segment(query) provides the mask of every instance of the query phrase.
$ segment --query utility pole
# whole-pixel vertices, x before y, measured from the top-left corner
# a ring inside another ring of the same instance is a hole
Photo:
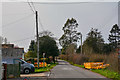
[[[35,12],[36,16],[36,30],[37,42],[37,59],[38,69],[39,67],[39,41],[38,28],[38,12],[37,11]]]
[[[43,53],[43,69],[45,66],[45,53]]]

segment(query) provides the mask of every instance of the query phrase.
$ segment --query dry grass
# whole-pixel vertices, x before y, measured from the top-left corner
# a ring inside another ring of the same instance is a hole
[[[85,62],[103,62],[111,65],[107,68],[112,71],[118,72],[118,61],[117,54],[113,53],[112,53],[108,55],[102,54],[95,54],[87,55],[89,54],[85,55],[77,54],[72,54],[68,55],[68,57],[67,59],[67,55],[60,55],[60,58],[65,60],[69,59],[67,60],[70,61],[74,63],[75,64],[83,64]]]
[[[105,58],[105,63],[111,64],[110,65],[108,68],[110,70],[112,70],[118,72],[118,59],[117,54],[113,53],[112,53]]]

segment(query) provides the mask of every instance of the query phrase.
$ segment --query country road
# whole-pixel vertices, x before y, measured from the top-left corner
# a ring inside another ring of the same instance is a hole
[[[101,78],[99,79],[104,78],[106,77],[100,75],[100,74],[95,73],[88,70],[83,69],[69,64],[69,63],[63,60],[58,60],[58,63],[60,63],[51,70],[51,74],[49,75],[51,79],[52,78]]]
[[[58,60],[58,65],[56,65],[52,70],[51,68],[50,72],[39,73],[29,74],[28,75],[26,74],[22,75],[22,77],[17,79],[7,79],[9,80],[110,80],[112,79],[107,79],[107,78],[99,74],[92,72],[92,71],[81,68],[74,66],[63,60]],[[26,79],[25,78],[26,76]]]

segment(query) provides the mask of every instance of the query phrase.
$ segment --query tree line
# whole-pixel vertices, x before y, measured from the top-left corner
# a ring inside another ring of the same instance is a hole
[[[54,61],[55,61],[55,56],[58,56],[60,52],[62,54],[67,54],[80,53],[81,51],[81,44],[77,49],[77,43],[81,40],[81,36],[82,36],[81,32],[79,32],[77,28],[78,28],[79,24],[78,26],[77,20],[76,20],[74,18],[68,19],[67,20],[62,29],[64,32],[64,33],[59,39],[59,44],[63,47],[59,51],[58,46],[56,42],[56,38],[54,38],[52,33],[48,31],[44,31],[40,33],[39,34],[39,43],[40,57],[42,57],[42,54],[45,53],[47,54],[45,55],[48,59],[51,55],[52,56]],[[118,25],[116,24],[115,24],[110,31],[110,33],[108,37],[109,43],[105,43],[103,37],[101,33],[98,29],[92,28],[91,29],[88,33],[87,36],[82,45],[82,54],[90,54],[94,53],[101,54],[108,54],[117,49],[118,45],[120,45],[120,29]],[[36,58],[37,56],[37,47],[36,40],[31,40],[27,54],[25,56],[28,58]]]
[[[52,56],[53,58],[54,63],[55,61],[55,56],[58,56],[59,52],[57,44],[54,37],[51,37],[54,35],[50,32],[48,31],[44,31],[40,33],[39,34],[39,54],[41,59],[43,57],[43,53],[45,53],[45,57],[48,58],[48,63],[49,61],[49,57]],[[30,43],[28,51],[25,56],[27,57],[25,58],[37,58],[37,42],[35,40],[31,40],[31,43]]]
[[[115,24],[110,31],[110,33],[108,37],[109,43],[105,43],[103,37],[101,33],[98,29],[90,28],[92,29],[88,32],[87,37],[83,43],[82,52],[84,54],[98,53],[101,54],[108,54],[113,51],[115,51],[118,47],[119,44],[120,46],[120,29],[118,25],[116,24]],[[80,48],[76,48],[77,44],[77,42],[81,41],[80,40],[80,37],[81,33],[77,31],[78,25],[77,21],[73,18],[69,19],[68,19],[64,25],[63,29],[61,29],[65,32],[64,33],[59,40],[60,44],[62,47],[61,51],[63,55],[64,54],[67,54],[67,52],[70,53],[67,49],[71,49],[69,48],[73,49],[73,46],[72,48],[71,45],[74,46],[74,50],[76,53],[80,53],[81,51],[81,46],[78,47]]]

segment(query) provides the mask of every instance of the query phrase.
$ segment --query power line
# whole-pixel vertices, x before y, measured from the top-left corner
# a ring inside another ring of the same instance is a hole
[[[36,11],[34,6],[34,9],[31,5],[28,0],[27,1],[27,2],[30,7],[30,8],[35,15],[35,11]]]
[[[45,31],[43,26],[41,22],[40,15],[39,17],[39,24],[40,24],[43,31]]]
[[[31,3],[35,11],[36,11],[36,9],[32,1],[31,2]]]
[[[24,17],[12,22],[1,26],[4,28],[8,27],[8,25],[14,24],[25,19],[30,18],[29,16],[33,15],[31,14],[29,15]]]
[[[33,2],[31,1],[32,7],[29,2],[29,4],[32,9],[33,6],[32,12],[34,8],[34,11],[36,11],[36,9]],[[40,15],[39,18],[39,24],[40,24],[43,31],[45,31],[41,22]]]
[[[95,2],[35,2],[35,4],[56,4],[54,5],[59,4],[79,4],[92,3],[97,3]]]
[[[43,31],[44,31],[43,24],[42,26],[41,20],[39,15],[39,24],[40,24]],[[31,0],[31,3],[35,11],[36,11],[36,9],[33,2]]]
[[[30,37],[18,40],[12,41],[9,42],[19,42],[27,40],[35,37],[36,36],[32,36]]]
[[[2,15],[6,17],[8,16],[12,16],[10,15],[14,16],[25,15],[29,13],[27,12],[23,13],[17,13],[19,14],[14,13],[4,14]]]

